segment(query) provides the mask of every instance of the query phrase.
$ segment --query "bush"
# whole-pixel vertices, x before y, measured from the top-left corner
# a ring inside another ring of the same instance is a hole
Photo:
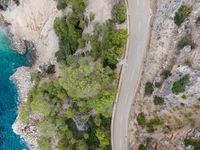
[[[125,22],[126,18],[126,6],[124,1],[122,2],[118,2],[120,3],[115,4],[112,10],[112,17],[113,21],[120,24],[124,22]]]
[[[152,133],[154,132],[156,126],[163,124],[162,123],[162,121],[157,117],[156,117],[152,119],[146,123],[147,132]]]
[[[39,146],[40,150],[52,150],[51,145],[51,143],[49,139],[45,137],[39,137],[37,141]]]
[[[194,150],[200,150],[200,139],[196,139],[186,138],[184,141],[185,146],[193,146]]]
[[[67,5],[70,1],[71,0],[58,0],[57,7],[60,11],[60,9],[65,9]]]
[[[28,106],[24,103],[22,104],[21,104],[18,111],[19,111],[19,118],[22,122],[22,123],[26,124],[27,123],[29,119],[29,115]]]
[[[196,21],[196,25],[199,26],[200,26],[200,16],[199,16]]]
[[[145,86],[145,96],[151,96],[151,94],[152,94],[154,90],[153,85],[151,82],[147,82]]]
[[[165,70],[162,71],[161,76],[163,76],[164,79],[167,79],[170,75],[171,77],[171,73],[170,70],[165,69]]]
[[[192,45],[192,43],[189,37],[187,36],[184,37],[178,42],[176,48],[177,46],[178,51],[179,50],[183,48],[188,45]]]
[[[53,64],[49,65],[46,71],[47,74],[54,74],[55,72],[55,65],[51,65]]]
[[[89,18],[91,23],[95,18],[95,14],[94,13],[90,13]]]
[[[178,10],[175,15],[174,20],[175,24],[178,26],[180,26],[188,16],[191,12],[192,10],[192,8],[184,5],[182,5]]]
[[[155,105],[163,105],[164,103],[164,99],[162,97],[156,96],[154,97],[154,101],[153,101]]]
[[[172,92],[175,94],[177,94],[181,93],[185,91],[185,87],[186,85],[189,81],[189,75],[186,75],[179,80],[175,82],[174,83],[172,88]]]
[[[144,127],[145,127],[146,123],[146,121],[144,113],[139,113],[137,117],[137,121],[139,126]]]
[[[142,145],[144,144],[139,144],[138,150],[147,150],[146,146]]]

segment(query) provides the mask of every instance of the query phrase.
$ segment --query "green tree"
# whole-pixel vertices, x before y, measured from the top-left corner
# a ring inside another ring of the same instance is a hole
[[[45,137],[39,137],[37,141],[39,146],[40,150],[52,150],[51,145],[50,139],[49,139]]]
[[[164,99],[162,97],[156,96],[154,97],[154,101],[153,101],[155,105],[163,105],[164,103]]]
[[[56,134],[56,127],[55,126],[49,118],[48,120],[44,120],[40,121],[37,125],[37,129],[38,129],[40,135],[45,137],[48,138],[54,137]]]
[[[152,94],[154,90],[153,85],[151,82],[147,82],[145,86],[145,96],[151,96],[151,94]]]
[[[172,91],[174,94],[178,94],[184,92],[185,90],[186,85],[189,81],[189,75],[186,75],[179,80],[175,82],[174,83],[172,87]]]
[[[140,127],[145,127],[146,123],[146,119],[144,113],[139,113],[136,119],[138,123],[138,125],[142,126]]]
[[[110,141],[109,137],[109,133],[110,134],[108,130],[102,129],[97,129],[96,131],[96,135],[100,143],[100,147],[99,145],[100,148],[105,148],[110,144],[109,139]]]
[[[112,10],[112,17],[113,21],[120,24],[124,22],[125,22],[126,18],[126,6],[124,0],[120,2],[119,2],[116,4],[114,6]]]

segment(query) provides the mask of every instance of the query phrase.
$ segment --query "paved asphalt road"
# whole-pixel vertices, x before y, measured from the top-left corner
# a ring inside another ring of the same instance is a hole
[[[142,68],[147,47],[149,38],[150,30],[150,16],[151,12],[150,7],[150,0],[128,0],[128,5],[129,27],[129,43],[127,48],[127,52],[126,63],[128,64],[124,64],[122,74],[121,82],[121,86],[118,98],[113,116],[112,129],[111,134],[113,150],[128,150],[128,142],[127,138],[129,113],[131,108],[132,103],[134,102],[134,98],[140,81],[142,72]]]

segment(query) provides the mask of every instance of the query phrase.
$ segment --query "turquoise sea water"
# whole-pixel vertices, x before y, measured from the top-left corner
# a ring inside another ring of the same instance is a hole
[[[15,86],[12,81],[9,80],[9,77],[14,73],[15,69],[21,66],[25,66],[29,65],[26,55],[21,55],[19,54],[15,51],[10,48],[10,43],[8,39],[3,32],[3,31],[0,30],[0,150],[21,150],[26,149],[26,147],[22,139],[18,136],[12,131],[12,125],[14,122],[16,118],[17,114],[17,91]]]

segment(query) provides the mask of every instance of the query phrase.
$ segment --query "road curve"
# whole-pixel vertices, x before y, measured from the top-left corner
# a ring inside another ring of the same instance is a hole
[[[111,134],[112,150],[128,150],[128,141],[127,137],[128,131],[128,123],[129,113],[136,94],[139,83],[141,78],[144,59],[146,52],[149,39],[150,31],[150,23],[151,13],[150,4],[150,0],[127,0],[128,14],[129,19],[128,20],[128,26],[129,34],[125,58],[126,62],[123,66],[122,71],[121,78],[119,84],[119,90],[116,102],[114,106],[112,122],[111,129]]]

